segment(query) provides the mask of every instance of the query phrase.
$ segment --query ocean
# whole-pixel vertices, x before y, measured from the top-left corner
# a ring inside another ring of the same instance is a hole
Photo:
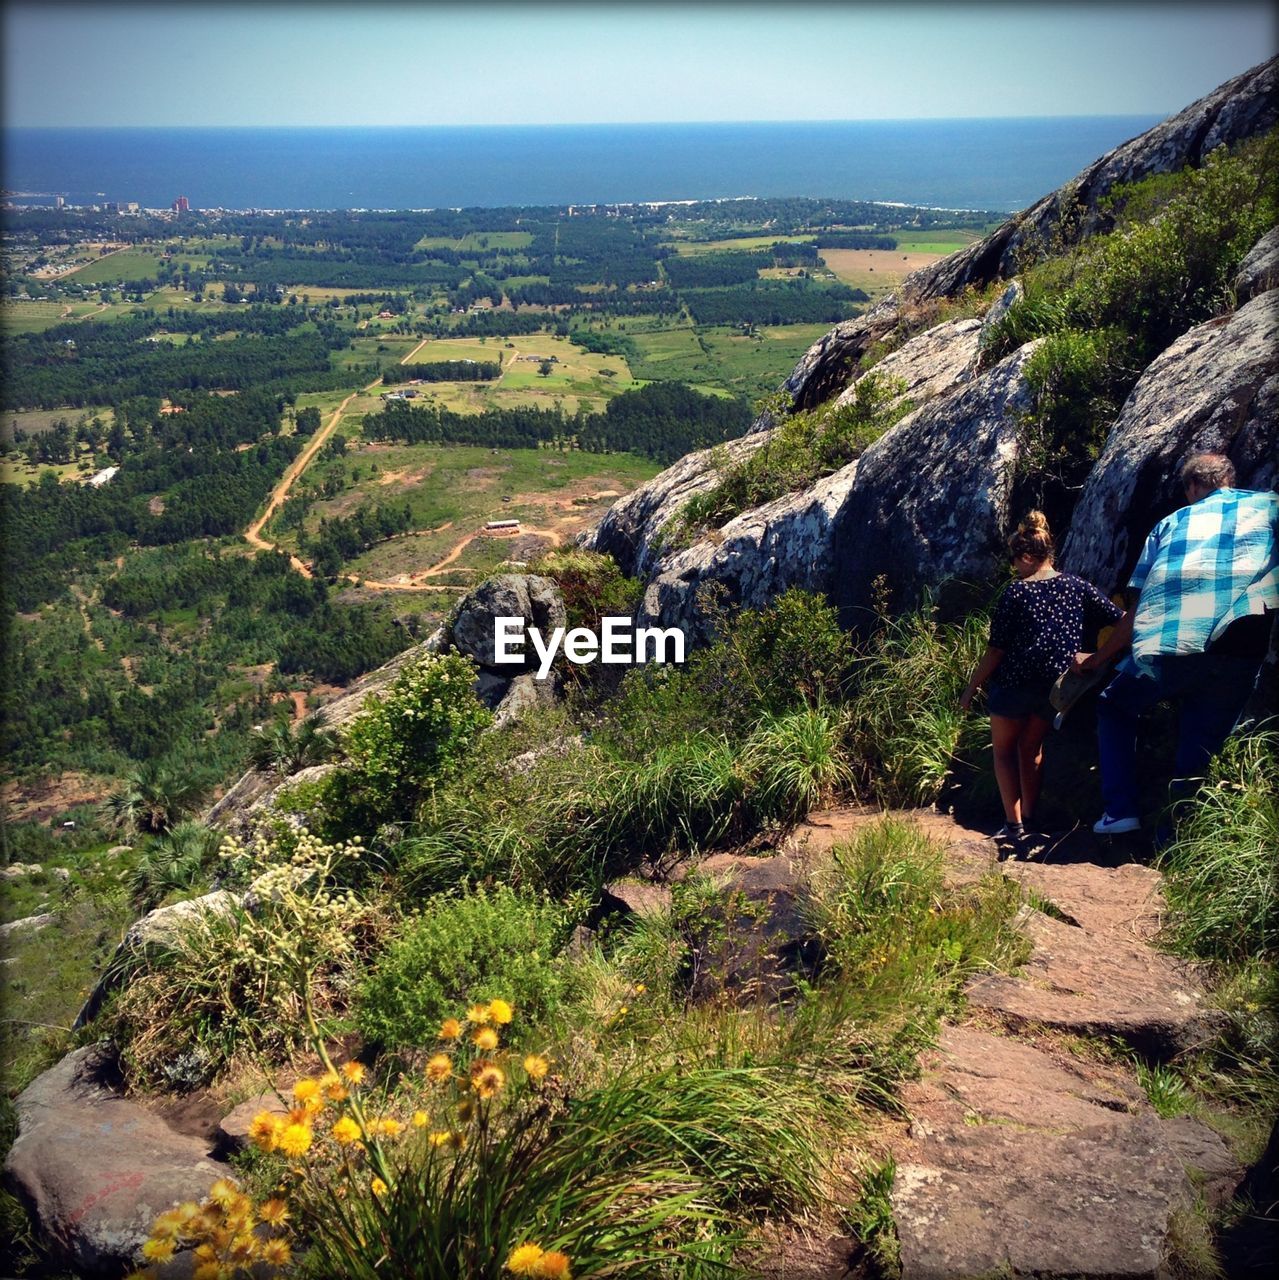
[[[1159,121],[1157,116],[793,123],[400,128],[209,128],[5,129],[2,182],[23,204],[61,193],[69,204],[135,200],[145,207],[166,207],[181,194],[195,207],[287,209],[483,207],[789,196],[832,197],[999,211],[1019,210],[1072,176],[1099,155]]]

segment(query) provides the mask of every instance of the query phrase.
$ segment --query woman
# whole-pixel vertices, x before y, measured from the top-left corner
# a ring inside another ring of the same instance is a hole
[[[987,702],[990,715],[994,766],[1006,820],[996,838],[1017,842],[1032,823],[1042,777],[1042,743],[1055,715],[1048,698],[1053,683],[1074,661],[1086,635],[1122,619],[1124,613],[1095,587],[1074,575],[1058,573],[1053,565],[1054,543],[1045,515],[1032,510],[1008,542],[1015,579],[1002,593],[992,618],[989,645],[960,698],[960,706],[967,711],[977,690],[988,682]]]

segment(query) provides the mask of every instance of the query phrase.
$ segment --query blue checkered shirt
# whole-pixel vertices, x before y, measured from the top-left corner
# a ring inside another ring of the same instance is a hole
[[[1146,541],[1128,585],[1140,594],[1135,616],[1131,657],[1125,665],[1148,673],[1153,656],[1201,653],[1237,619],[1279,607],[1279,554],[1276,549],[1276,526],[1279,521],[1279,494],[1223,488],[1173,513],[1157,524]]]

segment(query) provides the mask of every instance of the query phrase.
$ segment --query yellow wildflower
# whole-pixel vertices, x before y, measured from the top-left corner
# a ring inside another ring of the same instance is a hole
[[[448,1079],[452,1074],[452,1062],[446,1054],[441,1053],[433,1056],[428,1062],[425,1069],[426,1076],[433,1083],[440,1083]]]
[[[297,1081],[293,1086],[292,1095],[295,1102],[304,1106],[314,1103],[318,1103],[321,1090],[320,1082],[310,1078]]]
[[[539,1260],[534,1274],[542,1280],[572,1280],[570,1267],[571,1261],[567,1254],[557,1251],[547,1251]]]
[[[167,1262],[173,1255],[175,1251],[175,1242],[171,1239],[150,1238],[142,1246],[142,1254],[148,1261],[160,1263]]]
[[[428,1122],[428,1116],[425,1111],[419,1110],[414,1112],[412,1119],[412,1123],[415,1128],[424,1128]]]
[[[472,1088],[478,1097],[484,1100],[492,1099],[504,1086],[506,1078],[501,1068],[490,1062],[480,1062],[475,1064],[472,1077]]]
[[[312,1131],[308,1125],[297,1123],[290,1123],[283,1128],[277,1140],[278,1149],[288,1157],[297,1157],[302,1155],[310,1148],[312,1140]]]
[[[263,1261],[274,1267],[283,1267],[289,1264],[292,1259],[291,1247],[287,1240],[280,1238],[275,1238],[268,1241],[262,1246],[261,1255]]]
[[[474,1004],[468,1008],[466,1016],[468,1021],[474,1024],[484,1024],[490,1021],[491,1014],[489,1006],[485,1004]]]
[[[464,1099],[459,1103],[457,1108],[459,1119],[462,1123],[468,1123],[473,1119],[475,1111],[474,1103],[468,1099]]]
[[[538,1054],[530,1054],[523,1060],[523,1067],[529,1079],[535,1082],[541,1082],[549,1072],[549,1063],[546,1057]]]
[[[151,1236],[155,1239],[162,1239],[175,1240],[181,1235],[182,1225],[174,1211],[169,1211],[157,1217],[151,1229]]]
[[[350,1116],[344,1116],[334,1124],[331,1132],[334,1139],[339,1145],[345,1146],[357,1141],[361,1135],[360,1125]]]
[[[209,1189],[209,1200],[215,1205],[224,1208],[234,1203],[239,1197],[240,1193],[234,1182],[222,1177],[216,1181]]]
[[[222,1265],[217,1260],[206,1260],[197,1265],[192,1274],[193,1280],[221,1280],[224,1274]]]
[[[462,1150],[467,1145],[468,1139],[466,1134],[457,1130],[452,1130],[448,1136],[448,1144],[456,1150]]]
[[[272,1226],[279,1226],[285,1223],[289,1217],[289,1211],[286,1201],[278,1197],[269,1199],[262,1204],[259,1209],[259,1215],[264,1222]]]
[[[472,1036],[472,1041],[479,1050],[486,1052],[496,1049],[498,1045],[498,1033],[491,1027],[484,1026],[476,1029]]]
[[[343,1075],[351,1084],[358,1085],[363,1082],[365,1075],[365,1069],[363,1065],[354,1061],[349,1061],[342,1066],[341,1070]]]
[[[506,1000],[496,999],[489,1003],[489,1010],[492,1021],[500,1025],[509,1024],[513,1017],[513,1008]]]
[[[430,1145],[437,1148],[443,1146],[449,1141],[450,1135],[449,1131],[433,1131],[429,1136]]]
[[[380,1197],[386,1193],[388,1189],[387,1184],[379,1177],[372,1178],[371,1187],[373,1194]]]
[[[269,1152],[274,1150],[283,1124],[282,1120],[278,1113],[263,1111],[255,1116],[248,1129],[248,1136],[255,1146],[264,1151]]]
[[[232,1242],[229,1252],[231,1260],[238,1262],[248,1262],[255,1258],[259,1250],[259,1243],[256,1237],[250,1232],[245,1232],[236,1235]]]
[[[329,1071],[321,1078],[320,1085],[325,1097],[330,1101],[335,1102],[343,1101],[348,1096],[348,1092],[341,1082],[341,1078],[335,1072]]]
[[[529,1276],[537,1275],[537,1268],[544,1254],[543,1248],[536,1244],[528,1241],[516,1247],[507,1258],[504,1268],[516,1275]]]
[[[389,1117],[370,1119],[367,1126],[371,1135],[375,1136],[398,1137],[403,1127],[399,1120]]]
[[[440,1029],[440,1038],[448,1040],[457,1039],[461,1034],[461,1024],[458,1019],[452,1017],[444,1019]]]

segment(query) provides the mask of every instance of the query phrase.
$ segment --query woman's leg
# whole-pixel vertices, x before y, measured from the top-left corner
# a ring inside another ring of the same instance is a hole
[[[1019,752],[1018,744],[1026,718],[1014,718],[992,714],[990,718],[994,768],[1007,823],[1017,823],[1022,821]]]
[[[1017,743],[1022,822],[1029,823],[1035,811],[1042,781],[1043,745],[1045,737],[1051,726],[1049,722],[1032,713],[1024,722]]]

